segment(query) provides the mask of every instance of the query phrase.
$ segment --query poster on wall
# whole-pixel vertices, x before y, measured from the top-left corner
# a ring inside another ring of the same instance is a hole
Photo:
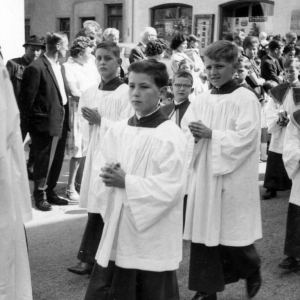
[[[298,34],[296,35],[300,35],[300,10],[294,10],[293,12],[292,10],[291,19],[291,28],[290,26],[291,31],[295,32],[296,33]]]

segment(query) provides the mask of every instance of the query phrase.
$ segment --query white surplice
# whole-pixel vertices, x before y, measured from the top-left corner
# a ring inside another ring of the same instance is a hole
[[[115,261],[118,267],[154,271],[165,271],[177,269],[182,258],[182,228],[183,198],[185,190],[186,172],[186,143],[185,138],[179,127],[171,121],[166,121],[155,128],[135,127],[127,125],[127,120],[120,122],[108,131],[102,144],[102,150],[96,160],[94,165],[96,177],[92,188],[95,196],[101,204],[100,210],[105,222],[105,226],[96,258],[98,264],[106,267],[109,259]],[[125,183],[126,189],[106,187],[99,176],[99,168],[110,162],[119,162],[126,174]]]
[[[189,143],[193,148],[193,157],[190,165],[191,177],[187,209],[184,238],[195,243],[201,243],[207,246],[216,246],[220,244],[228,246],[243,246],[251,244],[262,236],[261,214],[258,184],[258,170],[260,127],[260,106],[254,93],[245,88],[241,87],[229,94],[213,94],[209,91],[203,93],[190,105],[181,122],[182,129],[186,132]],[[200,120],[212,130],[212,139],[201,139],[196,145],[188,127],[189,122]]]
[[[289,202],[294,204],[300,206],[300,133],[299,124],[298,127],[291,120],[287,126],[286,133],[284,142],[283,155],[283,159],[285,167],[289,177],[293,181]]]
[[[122,114],[129,107],[128,86],[129,85],[123,84],[113,91],[98,90],[98,84],[90,88],[83,93],[79,101],[78,114],[80,122],[80,129],[83,139],[82,145],[84,146],[83,153],[86,157],[85,166],[82,181],[80,195],[80,201],[79,206],[83,208],[87,208],[90,213],[99,213],[99,204],[94,201],[90,201],[90,196],[89,196],[91,172],[92,166],[95,160],[95,156],[100,148],[104,136],[106,132],[110,127],[121,119]],[[87,120],[82,117],[81,107],[87,107],[97,110],[101,117],[101,125],[89,125]]]
[[[0,58],[0,141],[0,190],[1,188],[0,200],[0,300],[32,300],[32,289],[24,225],[24,223],[32,219],[32,211],[30,194],[24,153],[20,128],[20,120],[17,105],[9,76]]]
[[[286,130],[286,125],[284,128],[277,123],[279,119],[278,113],[281,111],[286,111],[288,116],[297,109],[297,107],[294,102],[293,97],[293,90],[290,88],[285,99],[282,104],[276,103],[272,97],[270,97],[265,110],[268,127],[268,133],[272,134],[269,150],[276,153],[282,154],[283,150],[285,136]],[[299,104],[298,107],[299,109]]]

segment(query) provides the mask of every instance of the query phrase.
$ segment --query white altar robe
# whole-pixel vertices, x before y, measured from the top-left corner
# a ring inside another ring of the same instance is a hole
[[[125,84],[121,84],[116,90],[112,91],[99,90],[97,85],[93,86],[83,93],[79,101],[78,114],[80,122],[80,130],[82,133],[84,147],[83,152],[86,156],[85,165],[82,180],[79,206],[83,208],[87,208],[89,213],[99,213],[99,203],[90,200],[90,183],[91,185],[90,177],[93,163],[94,163],[97,152],[100,149],[103,138],[107,130],[114,124],[121,119],[123,113],[128,109],[129,103],[128,91],[129,87]],[[97,109],[101,117],[101,122],[100,126],[96,125],[89,125],[87,120],[83,118],[81,110],[82,107],[88,107],[93,109]],[[132,113],[132,111],[128,110],[128,114]],[[130,117],[126,115],[123,117]]]
[[[286,170],[289,176],[293,183],[289,201],[291,203],[300,206],[300,128],[295,125],[291,120],[287,127],[284,143],[283,154],[283,159]]]
[[[153,271],[168,271],[177,269],[182,258],[182,229],[183,199],[185,191],[186,171],[185,163],[186,149],[186,143],[185,138],[179,127],[171,121],[167,120],[155,128],[135,127],[127,125],[127,121],[123,120],[108,131],[102,144],[102,150],[94,163],[95,177],[92,189],[100,204],[100,211],[105,223],[105,227],[96,257],[97,263],[105,268],[109,260],[113,260],[118,267]],[[126,175],[124,189],[106,187],[99,176],[99,169],[107,163],[119,162]]]
[[[279,118],[278,113],[281,111],[286,111],[288,116],[297,109],[297,107],[294,102],[293,97],[293,90],[289,89],[286,97],[282,104],[276,103],[272,97],[270,97],[265,110],[268,127],[268,133],[272,134],[269,150],[276,153],[282,154],[283,150],[285,135],[286,131],[286,127],[287,126],[283,127],[277,124]]]
[[[244,246],[249,245],[262,236],[261,214],[258,181],[258,170],[260,131],[260,106],[254,93],[245,88],[241,87],[229,94],[213,94],[209,91],[203,93],[190,105],[181,122],[182,129],[186,132],[189,144],[193,146],[193,156],[190,166],[192,175],[190,185],[185,228],[184,239],[191,240],[195,243],[201,243],[207,246],[216,246],[220,244],[227,246]],[[188,127],[189,122],[202,120],[204,125],[212,129],[212,139],[200,139],[196,145]]]
[[[32,211],[30,194],[24,153],[20,128],[20,120],[19,113],[9,76],[0,58],[0,143],[0,235],[0,300],[32,300],[32,290],[27,248],[25,234],[24,223],[32,219]]]

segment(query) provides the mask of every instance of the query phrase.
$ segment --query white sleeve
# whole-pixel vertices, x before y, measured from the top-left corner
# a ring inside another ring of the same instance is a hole
[[[281,126],[277,124],[279,118],[278,114],[279,110],[279,105],[275,103],[275,102],[272,97],[269,97],[269,100],[267,104],[265,109],[267,125],[268,125],[268,132],[272,134],[273,133],[277,131],[282,129],[282,127]]]

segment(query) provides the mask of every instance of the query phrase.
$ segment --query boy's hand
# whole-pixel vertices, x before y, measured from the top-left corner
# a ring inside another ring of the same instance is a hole
[[[95,124],[100,126],[101,122],[101,117],[99,113],[95,109],[91,109],[87,107],[82,107],[81,110],[84,118],[88,121],[90,125],[94,125]]]
[[[102,174],[101,172],[100,177],[102,177],[102,181],[104,182],[106,186],[111,187],[125,188],[125,178],[126,174],[121,168],[119,163],[115,164],[106,164],[105,167],[101,168]]]
[[[211,139],[212,135],[212,130],[204,125],[200,120],[197,122],[191,122],[189,125],[190,130],[194,137],[196,144],[201,138],[210,139]]]

